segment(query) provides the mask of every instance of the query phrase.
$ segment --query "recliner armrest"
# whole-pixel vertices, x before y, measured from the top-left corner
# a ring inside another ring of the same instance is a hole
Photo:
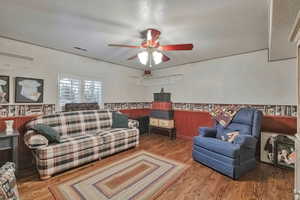
[[[248,135],[239,135],[234,139],[233,143],[236,144],[241,145],[239,146],[253,149],[257,148],[256,147],[257,139],[255,137]]]
[[[200,127],[199,130],[199,135],[205,137],[211,137],[215,138],[217,133],[217,129],[215,128],[204,127]]]

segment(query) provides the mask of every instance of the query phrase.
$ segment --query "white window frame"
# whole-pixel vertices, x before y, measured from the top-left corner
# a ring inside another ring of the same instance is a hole
[[[104,96],[103,91],[103,81],[98,78],[94,78],[82,76],[75,75],[62,73],[60,73],[58,74],[57,89],[57,104],[58,110],[63,110],[64,106],[63,104],[63,107],[60,103],[60,80],[63,78],[69,78],[76,79],[81,81],[80,99],[82,103],[84,103],[86,102],[83,102],[84,90],[84,81],[97,81],[101,83],[101,94],[99,98],[100,98],[97,103],[98,103],[100,107],[103,107],[104,103],[103,102],[104,98],[102,97]]]

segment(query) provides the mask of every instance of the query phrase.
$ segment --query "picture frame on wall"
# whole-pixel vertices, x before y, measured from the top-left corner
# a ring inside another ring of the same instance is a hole
[[[0,75],[0,104],[5,104],[9,103],[9,98],[10,94],[9,96],[10,86],[10,81],[9,76]]]
[[[15,103],[43,103],[44,87],[44,81],[43,79],[39,79],[22,77],[16,77],[15,80]]]

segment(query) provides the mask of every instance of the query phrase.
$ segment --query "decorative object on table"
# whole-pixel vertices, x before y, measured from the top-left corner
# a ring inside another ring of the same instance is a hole
[[[281,166],[285,167],[294,168],[295,162],[295,147],[294,136],[290,136],[278,133],[262,132],[261,139],[261,152],[260,157],[261,161],[267,163],[272,164],[276,166]]]
[[[176,137],[176,132],[174,120],[174,112],[172,108],[171,95],[171,93],[165,93],[163,88],[162,88],[160,93],[155,93],[153,94],[154,98],[154,100],[152,103],[152,108],[150,112],[149,133],[150,134],[153,128],[154,129],[158,129],[167,131],[171,139],[175,139]]]
[[[6,134],[12,134],[14,132],[13,128],[14,120],[7,120],[5,121],[6,127]]]
[[[0,199],[3,200],[17,200],[19,199],[19,195],[17,187],[16,179],[15,174],[15,164],[10,162],[5,163],[0,169]]]
[[[210,167],[234,179],[237,179],[245,173],[256,167],[256,160],[255,156],[256,150],[256,146],[260,133],[262,118],[262,113],[256,109],[250,108],[241,108],[231,121],[229,125],[225,127],[217,122],[213,128],[203,127],[199,128],[199,136],[195,136],[193,142],[193,148],[192,155],[194,160]],[[227,133],[233,132],[234,131],[238,131],[239,135],[235,137],[233,143],[222,140],[222,136],[226,136]]]
[[[41,103],[43,102],[44,84],[42,79],[28,78],[20,77],[16,77],[15,80],[15,102],[18,103]]]
[[[18,155],[19,133],[18,131],[14,129],[14,132],[10,134],[6,134],[6,131],[0,132],[0,150],[7,150],[11,149],[12,151],[12,161],[15,163],[16,167],[16,174],[18,171]]]
[[[80,199],[99,200],[97,199],[106,200],[116,200],[120,199],[124,200],[133,199],[131,200],[146,199],[155,199],[160,195],[178,179],[185,172],[189,165],[172,160],[144,151],[139,152],[112,163],[99,168],[95,168],[93,171],[78,177],[62,182],[50,187],[50,190],[56,199],[67,200]]]
[[[55,104],[17,104],[13,105],[0,105],[0,117],[13,117],[29,115],[33,115],[50,114],[55,113],[56,108]]]
[[[10,89],[9,86],[10,84],[9,80],[9,76],[4,76],[0,75],[0,104],[4,104],[9,103],[9,93]]]

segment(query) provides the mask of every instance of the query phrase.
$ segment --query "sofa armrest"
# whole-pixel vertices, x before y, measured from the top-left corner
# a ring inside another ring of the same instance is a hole
[[[217,133],[217,129],[215,128],[204,127],[200,127],[199,130],[199,135],[205,137],[211,137],[215,138]]]
[[[44,136],[32,130],[29,130],[25,133],[24,138],[24,142],[28,148],[33,150],[39,148],[48,146],[49,142],[47,138]]]
[[[233,143],[236,144],[241,145],[239,146],[253,149],[257,148],[256,147],[257,139],[255,137],[248,135],[239,135],[234,139]]]
[[[129,119],[128,120],[128,128],[132,129],[140,127],[139,126],[139,122],[137,120]]]

